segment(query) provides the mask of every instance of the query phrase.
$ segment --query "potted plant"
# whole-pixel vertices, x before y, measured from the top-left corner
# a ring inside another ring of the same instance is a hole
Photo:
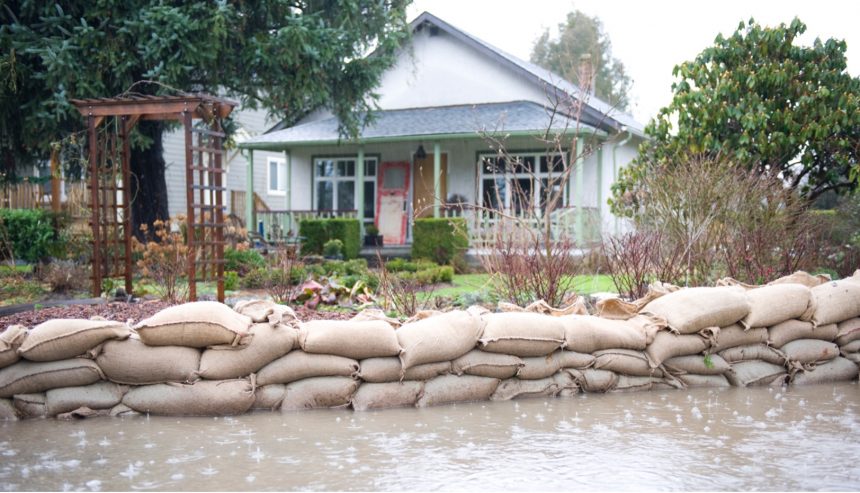
[[[379,234],[379,230],[374,224],[370,224],[365,228],[364,246],[369,247],[383,247],[383,236]]]
[[[323,255],[325,259],[332,260],[343,260],[343,242],[338,239],[331,239],[324,243],[323,248]]]

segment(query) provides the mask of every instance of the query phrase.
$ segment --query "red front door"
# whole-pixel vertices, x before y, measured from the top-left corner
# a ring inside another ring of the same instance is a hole
[[[407,201],[410,172],[410,166],[408,162],[383,162],[380,167],[377,178],[377,202],[376,207],[377,215],[375,219],[376,226],[383,237],[384,244],[401,244],[405,243],[407,227]]]

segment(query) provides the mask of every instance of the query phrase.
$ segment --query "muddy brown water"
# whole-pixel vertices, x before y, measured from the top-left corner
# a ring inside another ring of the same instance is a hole
[[[578,396],[574,398],[461,404],[424,409],[399,409],[359,413],[344,409],[291,413],[258,413],[232,418],[170,418],[162,417],[100,418],[74,422],[40,420],[0,423],[0,487],[9,490],[594,490],[860,490],[860,386],[857,382],[796,388],[706,389]]]

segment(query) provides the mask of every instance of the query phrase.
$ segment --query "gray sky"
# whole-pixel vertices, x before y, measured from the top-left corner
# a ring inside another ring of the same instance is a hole
[[[860,2],[853,0],[834,1],[830,0],[722,0],[718,2],[617,0],[584,0],[575,2],[563,0],[415,0],[408,11],[410,20],[425,10],[462,29],[516,56],[528,60],[534,42],[546,27],[555,33],[557,24],[564,21],[567,12],[578,9],[601,20],[612,42],[614,56],[622,61],[633,81],[633,114],[643,125],[671,100],[672,68],[682,61],[694,59],[697,54],[712,43],[718,32],[730,36],[741,22],[753,17],[760,23],[768,25],[787,24],[797,15],[807,26],[807,33],[798,41],[808,46],[816,37],[844,39],[847,43],[848,72],[855,76],[860,75]]]

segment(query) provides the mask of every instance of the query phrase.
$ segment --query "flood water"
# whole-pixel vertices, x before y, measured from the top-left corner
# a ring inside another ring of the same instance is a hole
[[[291,413],[258,413],[232,418],[96,418],[84,421],[33,420],[0,424],[0,487],[7,490],[588,490],[860,490],[860,385],[855,383],[790,388],[706,389],[578,396],[573,398],[461,404],[424,409],[399,409],[359,413],[347,409]]]

